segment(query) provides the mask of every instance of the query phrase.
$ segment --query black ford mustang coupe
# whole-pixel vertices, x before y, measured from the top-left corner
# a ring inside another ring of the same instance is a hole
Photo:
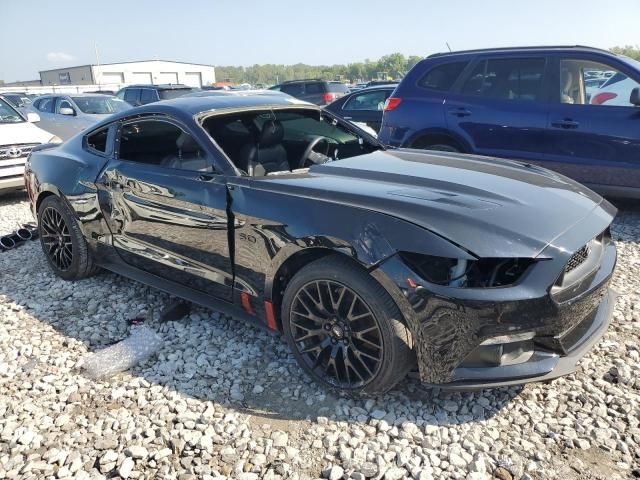
[[[528,164],[451,153],[385,149],[370,135],[314,106],[282,96],[244,95],[177,99],[148,105],[118,114],[58,146],[42,147],[31,155],[26,168],[26,183],[45,254],[52,269],[62,278],[75,281],[104,268],[236,317],[248,319],[283,333],[301,367],[318,382],[351,393],[378,394],[389,389],[417,366],[422,382],[454,388],[486,387],[549,379],[574,371],[577,362],[608,328],[614,301],[608,285],[617,260],[609,229],[616,210],[598,195],[561,175]]]

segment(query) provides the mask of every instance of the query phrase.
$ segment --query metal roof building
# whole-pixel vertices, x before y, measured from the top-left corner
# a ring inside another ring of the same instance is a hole
[[[175,84],[179,83],[191,86],[198,87],[215,83],[215,71],[213,66],[200,64],[160,60],[147,60],[143,61],[78,66],[39,71],[42,86],[65,85],[105,85],[120,86],[130,84]]]

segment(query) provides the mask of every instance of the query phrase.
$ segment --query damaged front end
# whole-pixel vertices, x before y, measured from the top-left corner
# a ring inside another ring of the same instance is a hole
[[[374,274],[380,281],[395,284],[397,301],[413,334],[421,380],[426,383],[451,388],[469,389],[523,383],[554,378],[574,371],[577,362],[603,334],[609,324],[614,302],[613,294],[609,290],[609,282],[616,263],[616,252],[608,228],[593,237],[585,244],[578,244],[581,232],[569,232],[535,258],[508,258],[456,259],[401,252],[383,262]]]

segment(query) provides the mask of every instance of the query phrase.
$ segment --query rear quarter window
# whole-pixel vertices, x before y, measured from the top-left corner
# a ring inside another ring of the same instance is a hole
[[[313,82],[315,83],[307,83],[305,86],[305,93],[308,94],[317,94],[324,93],[324,90],[322,84],[318,82]]]
[[[99,153],[107,153],[107,144],[109,129],[111,127],[107,127],[89,135],[86,139],[86,145],[89,149]]]
[[[161,100],[165,100],[174,99],[182,96],[192,92],[192,89],[168,89],[166,90],[158,90],[158,93]]]
[[[329,92],[348,93],[349,91],[348,87],[345,85],[341,83],[329,83],[328,86],[328,90]]]
[[[460,61],[458,62],[452,62],[439,65],[432,68],[417,82],[419,86],[427,89],[439,91],[449,91],[468,64],[468,61]]]
[[[293,96],[300,95],[304,94],[304,84],[300,83],[291,83],[293,84],[288,84],[284,85],[281,87],[281,91],[285,93]]]

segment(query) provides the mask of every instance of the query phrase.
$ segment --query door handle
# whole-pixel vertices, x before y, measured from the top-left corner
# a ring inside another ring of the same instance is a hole
[[[463,107],[460,107],[460,108],[448,110],[450,114],[461,118],[462,117],[470,116],[472,113],[471,111]]]
[[[569,118],[564,118],[566,119],[553,121],[552,120],[551,125],[556,128],[571,129],[575,129],[579,127],[580,123]]]
[[[346,116],[342,118],[345,120],[350,120],[353,118],[350,116]]]
[[[216,177],[213,175],[206,174],[202,174],[198,176],[198,180],[200,181],[207,182],[211,182]]]

